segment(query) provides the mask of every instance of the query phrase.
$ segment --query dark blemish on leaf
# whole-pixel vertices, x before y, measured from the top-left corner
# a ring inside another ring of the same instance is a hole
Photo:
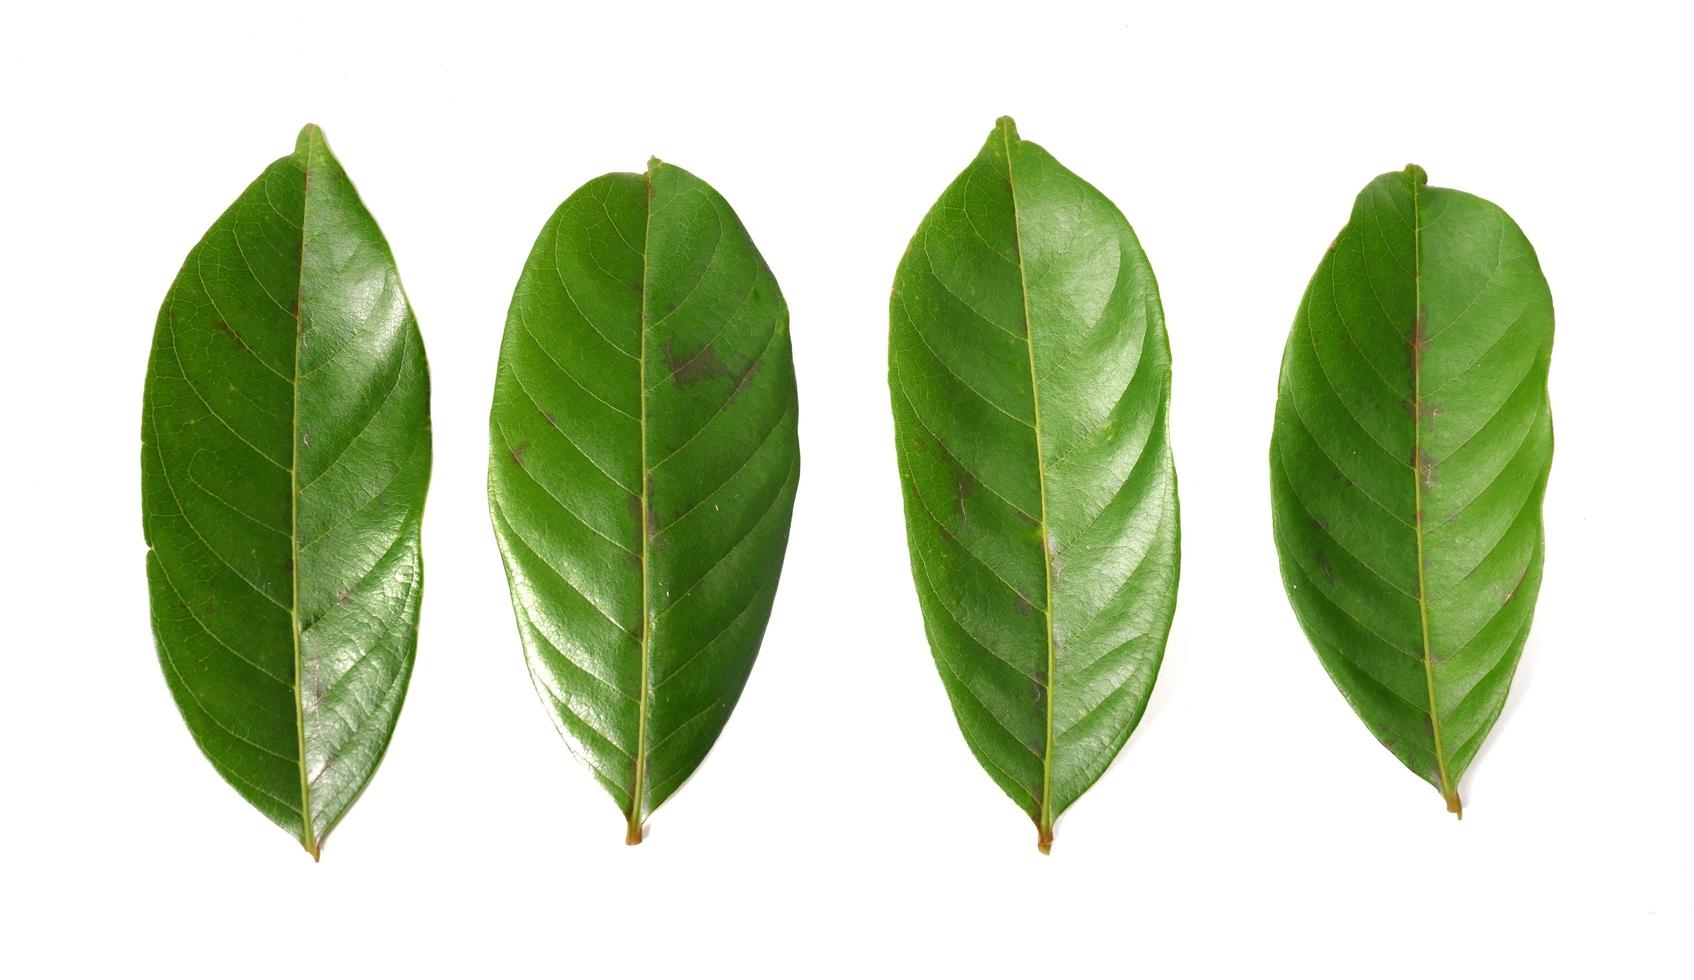
[[[729,398],[729,402],[733,403],[742,393],[762,367],[762,361],[751,361],[743,370],[737,379],[736,386]]]
[[[1426,306],[1420,305],[1416,315],[1411,336],[1409,340],[1413,355],[1414,370],[1421,369],[1422,359],[1428,343],[1427,328],[1428,311]]]
[[[301,440],[303,447],[310,448],[312,444],[309,432],[305,432],[303,431],[301,435]]]
[[[509,447],[509,454],[516,464],[520,467],[525,467],[525,457],[531,446],[530,440],[524,440],[514,446]]]
[[[1316,558],[1322,573],[1327,583],[1334,584],[1334,576],[1330,561],[1326,552],[1319,550],[1316,555]]]
[[[649,474],[646,479],[646,497],[648,502],[646,506],[647,530],[649,537],[656,537],[659,531],[660,523],[657,513],[657,509],[651,502],[655,498],[652,474]]]
[[[214,600],[207,600],[204,604],[203,609],[203,614],[209,618],[218,616],[220,608],[219,604]]]
[[[977,482],[975,476],[957,464],[950,453],[942,453],[942,462],[952,472],[955,492],[955,512],[961,523],[968,526],[966,502],[976,492]]]
[[[1426,492],[1435,490],[1439,483],[1439,461],[1425,450],[1420,450],[1417,469],[1421,489]]]
[[[299,297],[298,294],[291,302],[289,311],[289,315],[298,320],[299,316]]]
[[[679,386],[687,386],[706,379],[731,376],[731,372],[710,344],[691,355],[682,355],[675,351],[674,337],[667,337],[662,348],[662,356],[671,375]]]
[[[1026,615],[1033,613],[1033,606],[1027,599],[1020,594],[1016,597],[1015,606],[1016,610],[1019,614]]]
[[[343,605],[349,602],[357,595],[357,591],[356,587],[350,587],[338,593],[337,598],[337,603]]]
[[[239,338],[229,324],[220,318],[213,321],[212,327],[215,331],[223,333],[238,341],[239,343]]]
[[[555,428],[558,427],[556,416],[552,411],[542,410],[542,415],[549,425]]]
[[[293,571],[294,563],[292,557],[284,559],[283,564],[284,570],[291,573]]]
[[[942,539],[950,544],[956,544],[957,540],[952,532],[946,526],[937,524],[937,530],[939,535]]]
[[[637,494],[632,493],[628,495],[627,506],[631,513],[639,523],[643,517],[643,505],[641,496]]]
[[[1314,518],[1314,522],[1317,527],[1327,533],[1330,529],[1330,526],[1326,519],[1319,517],[1321,518]]]
[[[673,301],[666,304],[665,309],[666,314],[674,313],[678,307],[678,303]]]

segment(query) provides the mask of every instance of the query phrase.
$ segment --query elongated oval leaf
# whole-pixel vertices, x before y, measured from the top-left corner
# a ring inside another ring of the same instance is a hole
[[[1499,714],[1528,633],[1543,566],[1541,503],[1552,456],[1552,433],[1547,382],[1553,327],[1551,299],[1533,249],[1515,223],[1499,207],[1460,191],[1428,187],[1421,168],[1374,179],[1357,197],[1350,220],[1318,267],[1295,320],[1284,356],[1270,457],[1275,535],[1284,582],[1298,619],[1331,677],[1373,734],[1406,765],[1439,789],[1451,812],[1462,813],[1458,783]]]
[[[193,736],[219,773],[259,810],[299,839],[314,856],[371,777],[388,745],[412,669],[421,586],[419,530],[431,459],[427,371],[422,343],[386,242],[316,127],[305,127],[293,154],[274,163],[235,201],[190,253],[160,310],[144,389],[142,487],[154,635],[167,681]]]
[[[1180,549],[1175,474],[1168,440],[1169,352],[1155,279],[1131,227],[1112,203],[1001,119],[982,150],[924,218],[898,270],[891,306],[890,381],[912,566],[932,652],[968,744],[986,771],[1036,822],[1042,851],[1050,847],[1053,823],[1105,770],[1140,720],[1160,665],[1175,603]]]
[[[796,394],[785,304],[775,281],[733,210],[712,188],[686,171],[654,160],[645,174],[613,173],[589,182],[568,198],[545,224],[516,287],[502,344],[491,421],[489,503],[531,675],[561,734],[626,814],[628,844],[641,842],[644,820],[694,771],[720,734],[752,669],[777,588],[799,473]]]

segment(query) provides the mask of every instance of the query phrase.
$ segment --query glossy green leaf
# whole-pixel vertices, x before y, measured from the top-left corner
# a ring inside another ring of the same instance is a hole
[[[1175,472],[1168,440],[1169,350],[1154,275],[1130,226],[1112,203],[1001,119],[982,150],[925,217],[898,269],[891,306],[890,381],[912,567],[932,652],[967,743],[986,771],[1036,823],[1043,852],[1051,845],[1053,821],[1105,771],[1141,718],[1156,677],[1174,609],[1180,558]]]
[[[1328,673],[1373,734],[1409,768],[1438,788],[1452,813],[1461,813],[1459,782],[1500,712],[1529,630],[1543,565],[1541,505],[1553,447],[1547,380],[1553,329],[1551,298],[1533,249],[1515,223],[1499,207],[1460,191],[1428,187],[1421,168],[1374,179],[1358,196],[1349,222],[1329,249],[1306,292],[1284,355],[1270,458],[1275,534],[1284,582],[1295,612]]]
[[[371,778],[389,742],[412,669],[422,578],[418,531],[431,459],[427,370],[422,343],[387,244],[316,126],[306,126],[292,155],[277,161],[246,189],[190,252],[160,311],[144,389],[142,484],[153,626],[158,652],[171,691],[197,743],[220,774],[260,811],[299,839],[314,856]]]
[[[625,813],[628,843],[640,843],[644,821],[699,765],[728,720],[757,655],[778,584],[799,473],[797,403],[786,307],[778,286],[738,218],[719,194],[687,171],[653,160],[645,174],[613,173],[589,182],[565,200],[542,229],[514,293],[501,350],[490,426],[489,505],[532,678],[559,731]]]

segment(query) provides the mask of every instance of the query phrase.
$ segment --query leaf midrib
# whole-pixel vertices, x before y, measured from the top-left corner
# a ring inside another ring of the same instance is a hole
[[[1044,444],[1042,437],[1038,374],[1036,370],[1032,318],[1030,314],[1028,284],[1021,239],[1021,219],[1013,170],[1010,120],[1002,119],[999,126],[1006,158],[1008,190],[1012,201],[1014,224],[1014,238],[1020,282],[1031,385],[1032,413],[1040,506],[1038,528],[1045,583],[1045,598],[1043,609],[1046,648],[1044,737],[1042,759],[1042,788],[1037,821],[1039,850],[1048,853],[1052,842],[1051,783],[1054,727],[1055,653],[1053,641],[1053,603],[1052,558],[1049,536]]]
[[[1425,517],[1423,501],[1424,463],[1422,382],[1423,362],[1428,342],[1427,317],[1422,301],[1421,205],[1420,192],[1422,184],[1421,173],[1408,169],[1412,209],[1414,313],[1412,349],[1414,448],[1412,473],[1414,496],[1414,532],[1417,568],[1417,595],[1421,634],[1421,647],[1434,752],[1441,791],[1450,811],[1462,819],[1462,804],[1451,781],[1443,748],[1430,634],[1424,541],[1425,535]]]
[[[295,305],[293,349],[290,490],[290,559],[291,593],[290,613],[294,666],[293,684],[301,797],[302,845],[317,861],[321,855],[321,846],[315,839],[310,800],[310,781],[307,770],[303,681],[302,636],[300,613],[299,479],[300,427],[301,336],[303,329],[307,233],[313,147],[319,137],[315,128],[309,128],[304,139],[304,158],[302,162],[302,203],[300,261]]]
[[[640,437],[640,501],[639,532],[641,539],[640,681],[633,780],[625,844],[641,844],[644,785],[646,777],[648,715],[649,711],[651,607],[649,564],[651,539],[650,496],[651,473],[648,464],[648,427],[646,374],[650,283],[651,220],[653,209],[653,171],[658,161],[652,160],[643,175],[646,193],[646,208],[642,249],[642,284],[639,321],[640,329],[638,356],[638,418]]]

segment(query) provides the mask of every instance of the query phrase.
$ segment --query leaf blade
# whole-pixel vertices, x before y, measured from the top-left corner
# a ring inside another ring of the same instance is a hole
[[[715,190],[682,169],[655,161],[646,174],[613,174],[591,181],[565,201],[543,228],[513,297],[491,414],[490,506],[533,679],[564,739],[626,814],[628,843],[639,843],[643,822],[698,766],[726,722],[756,657],[777,587],[798,476],[797,406],[785,304],[772,276],[734,212]]]
[[[1285,350],[1271,453],[1273,518],[1284,581],[1295,611],[1327,671],[1368,727],[1405,765],[1438,788],[1451,811],[1460,812],[1458,784],[1501,708],[1528,630],[1543,559],[1540,502],[1551,463],[1552,434],[1546,387],[1552,336],[1551,298],[1529,242],[1503,210],[1468,193],[1429,187],[1420,168],[1376,178],[1356,200],[1352,216],[1313,277]]]
[[[1036,822],[1043,851],[1050,845],[1053,821],[1101,775],[1137,725],[1154,681],[1174,608],[1179,551],[1174,469],[1168,443],[1169,358],[1155,281],[1131,228],[1111,203],[1002,119],[976,159],[949,187],[921,225],[898,271],[891,308],[890,381],[913,571],[932,651],[967,743],[983,768]]]
[[[227,782],[316,856],[324,840],[369,782],[390,740],[412,666],[421,571],[419,524],[430,464],[427,377],[421,342],[385,242],[316,127],[307,126],[293,154],[267,167],[191,251],[160,312],[143,396],[143,514],[155,642],[169,686],[197,743]],[[380,400],[372,406],[366,389],[381,381]]]

